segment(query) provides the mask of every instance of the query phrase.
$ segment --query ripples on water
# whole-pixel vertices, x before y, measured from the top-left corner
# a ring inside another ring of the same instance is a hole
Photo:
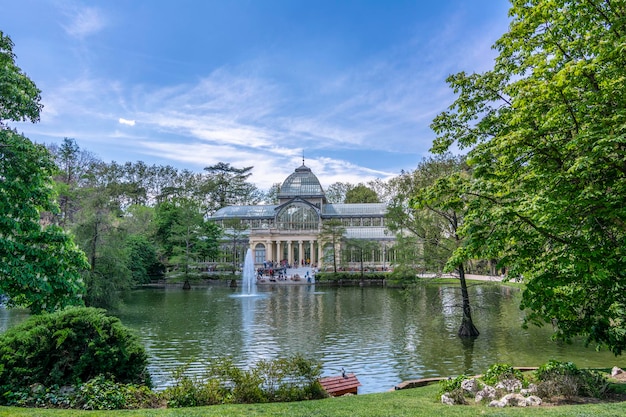
[[[134,292],[119,315],[125,324],[137,330],[150,355],[150,371],[157,386],[163,388],[172,382],[172,370],[188,362],[190,374],[201,375],[207,360],[230,355],[239,366],[250,366],[260,359],[271,359],[299,353],[322,362],[324,375],[338,375],[342,368],[355,373],[362,384],[359,393],[388,391],[401,381],[427,377],[482,373],[493,363],[504,362],[519,366],[537,366],[551,359],[574,361],[579,366],[613,367],[615,359],[611,354],[584,348],[581,344],[563,345],[550,341],[551,329],[543,328],[520,329],[524,314],[519,311],[519,291],[490,283],[471,286],[474,320],[482,335],[473,342],[463,343],[456,335],[460,320],[460,294],[458,289],[447,286],[428,286],[409,291],[378,288],[333,288],[305,286],[290,286],[259,289],[259,297],[236,297],[232,289],[220,287],[199,288],[187,292],[177,289],[143,290]]]
[[[481,334],[475,341],[463,342],[456,335],[460,320],[460,292],[449,286],[428,286],[409,291],[378,288],[332,288],[307,286],[259,287],[258,297],[233,297],[238,292],[224,287],[206,287],[185,291],[178,289],[161,289],[139,290],[132,293],[118,314],[124,324],[135,329],[150,355],[149,370],[157,387],[162,389],[172,383],[172,372],[186,363],[190,374],[201,376],[208,360],[229,355],[239,366],[250,366],[260,359],[271,359],[298,353],[323,363],[323,375],[338,375],[343,368],[356,374],[361,384],[360,393],[387,391],[403,380],[440,376],[483,373],[492,363],[510,363],[516,366],[537,366],[551,359],[572,361],[579,366],[609,367],[620,365],[612,354],[583,347],[581,343],[568,345],[551,342],[551,328],[520,329],[524,314],[519,309],[519,292],[512,288],[487,283],[472,285],[470,289],[474,320]],[[0,312],[0,325],[7,326],[22,319],[5,310]]]

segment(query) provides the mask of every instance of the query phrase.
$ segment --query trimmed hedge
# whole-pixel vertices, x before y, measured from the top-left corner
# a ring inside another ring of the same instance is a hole
[[[19,390],[35,384],[41,384],[45,386],[70,386],[86,382],[102,374],[120,383],[129,383],[152,386],[147,369],[147,354],[136,336],[115,317],[107,316],[104,310],[84,307],[72,307],[54,313],[34,316],[23,323],[10,329],[0,336],[0,394]],[[4,399],[0,395],[0,403]]]

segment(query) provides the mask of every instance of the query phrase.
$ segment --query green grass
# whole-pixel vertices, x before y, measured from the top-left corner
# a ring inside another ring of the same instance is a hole
[[[174,409],[103,411],[53,410],[0,407],[0,417],[68,417],[72,416],[85,417],[97,416],[118,417],[150,416],[159,417],[178,417],[223,416],[230,417],[278,416],[293,417],[304,416],[327,417],[388,416],[400,417],[405,416],[432,416],[443,417],[483,415],[488,416],[611,416],[623,416],[626,402],[597,404],[496,409],[484,405],[450,406],[443,405],[435,399],[440,386],[436,384],[425,387],[400,391],[293,403],[283,403],[248,405],[231,405]]]

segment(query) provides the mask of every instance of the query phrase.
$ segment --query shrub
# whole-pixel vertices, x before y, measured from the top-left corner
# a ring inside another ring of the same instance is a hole
[[[41,384],[46,387],[61,386],[72,386],[86,382],[101,375],[119,382],[150,385],[150,379],[147,370],[147,354],[137,338],[116,318],[105,315],[104,310],[80,307],[72,307],[55,313],[34,316],[0,336],[0,391],[4,392],[24,390],[35,384]]]
[[[59,408],[75,408],[93,410],[154,408],[162,406],[159,394],[155,393],[145,386],[139,386],[132,384],[120,384],[99,376],[76,387],[60,387],[56,386],[47,388],[40,384],[35,384],[29,388],[16,391],[11,391],[4,394],[6,405],[26,407]]]
[[[467,375],[462,374],[454,378],[450,378],[443,380],[439,382],[440,389],[439,390],[439,395],[447,392],[450,393],[457,390],[461,390],[461,386],[463,381],[469,378]]]
[[[242,369],[236,366],[230,358],[219,359],[209,364],[204,378],[192,378],[184,375],[185,368],[178,369],[174,375],[175,384],[164,391],[164,397],[169,407],[179,407],[209,405],[225,403],[257,403],[294,401],[323,398],[327,395],[317,380],[321,373],[321,365],[300,356],[295,356],[288,358],[282,358],[271,361],[260,361],[249,369]]]
[[[113,381],[102,376],[99,376],[79,386],[75,397],[72,403],[73,408],[78,408],[90,410],[134,409],[143,408],[154,408],[159,406],[159,396],[155,393],[145,386],[139,386],[132,384],[121,384]]]
[[[571,362],[561,362],[552,360],[538,368],[535,375],[539,382],[537,385],[538,395],[546,397],[554,397],[561,396],[565,397],[584,396],[590,396],[598,398],[604,397],[608,391],[609,385],[607,377],[599,372],[591,370],[583,370],[579,369]]]
[[[511,379],[516,379],[520,381],[525,385],[525,380],[523,374],[518,370],[514,369],[511,365],[507,364],[493,364],[485,373],[482,378],[482,379],[486,384],[491,386],[495,385],[500,381]]]

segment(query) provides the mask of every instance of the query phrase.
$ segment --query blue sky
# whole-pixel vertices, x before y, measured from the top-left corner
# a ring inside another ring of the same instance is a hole
[[[80,147],[107,161],[140,161],[197,171],[221,161],[237,167],[254,166],[251,181],[264,190],[283,179],[302,163],[302,156],[324,186],[339,181],[356,184],[375,178],[385,179],[414,168],[429,151],[434,135],[429,126],[433,118],[455,99],[445,80],[448,75],[461,71],[478,72],[491,68],[495,54],[491,45],[508,29],[508,0],[373,1],[323,0],[109,0],[105,1],[3,0],[0,29],[14,41],[17,64],[42,89],[43,112],[39,124],[11,124],[38,143],[60,142],[65,137],[75,138]]]

